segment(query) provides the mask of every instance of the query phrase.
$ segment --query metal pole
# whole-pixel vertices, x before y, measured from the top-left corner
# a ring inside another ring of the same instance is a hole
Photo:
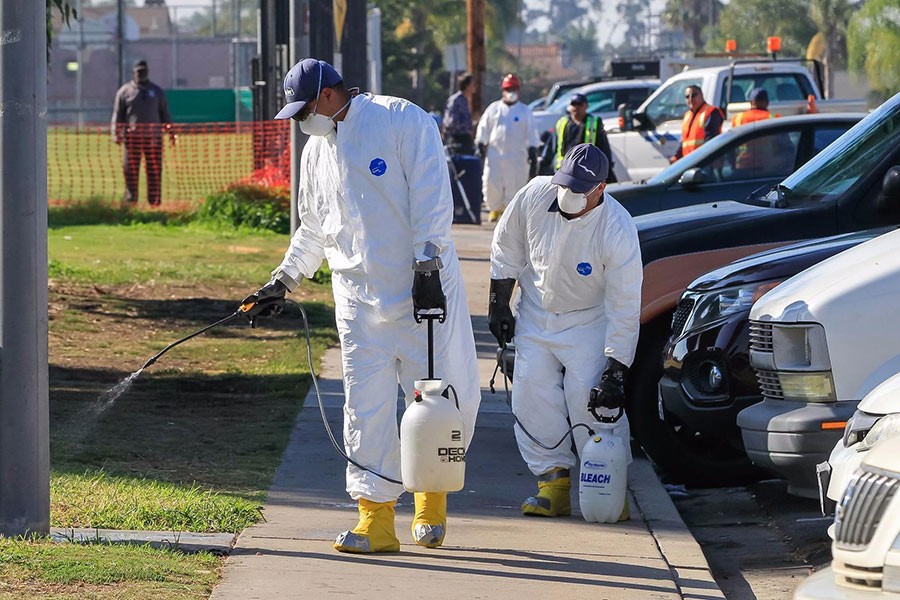
[[[305,57],[310,56],[309,47],[309,0],[291,0],[289,7],[290,29],[290,61],[291,67]],[[290,206],[291,232],[295,231],[300,225],[297,202],[300,176],[300,157],[307,137],[300,132],[298,127],[291,123],[291,136],[290,140],[291,150],[291,201]]]
[[[84,70],[83,58],[85,46],[82,5],[82,0],[78,0],[76,5],[78,13],[79,40],[77,46],[76,58],[78,67],[77,73],[76,84],[77,110],[78,108],[77,125],[79,130],[84,127],[83,84],[83,68]]]
[[[119,78],[117,86],[123,85],[127,78],[124,42],[125,38],[125,0],[117,0],[117,55]]]
[[[0,350],[0,535],[12,536],[49,533],[49,456],[47,262],[47,122],[46,4],[33,0],[4,0],[0,5],[0,30],[6,33],[0,47],[0,167]]]
[[[341,72],[344,80],[348,87],[359,87],[364,91],[368,89],[367,82],[367,45],[360,42],[366,39],[367,31],[366,0],[348,0],[346,17],[344,23],[343,32],[336,32],[342,39],[341,48],[343,68]]]

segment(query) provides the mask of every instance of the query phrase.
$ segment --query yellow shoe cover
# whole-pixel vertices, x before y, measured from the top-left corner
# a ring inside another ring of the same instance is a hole
[[[539,477],[538,484],[538,495],[527,498],[522,505],[522,514],[532,516],[544,516],[551,517],[571,515],[570,489],[571,487],[569,469],[555,468]]]
[[[488,220],[490,222],[495,222],[499,220],[503,213],[503,210],[491,210],[493,211],[489,211]]]
[[[413,540],[418,545],[430,548],[435,548],[442,545],[446,532],[447,492],[425,492],[414,494],[415,502],[415,516],[411,527]]]
[[[354,529],[341,533],[337,538],[333,546],[338,552],[357,553],[396,552],[400,551],[400,544],[394,529],[394,509],[396,501],[377,503],[361,498],[358,502],[359,521]]]

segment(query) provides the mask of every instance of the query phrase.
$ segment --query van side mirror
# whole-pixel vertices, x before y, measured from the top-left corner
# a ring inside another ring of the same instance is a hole
[[[633,109],[629,108],[627,104],[623,103],[618,106],[618,123],[620,131],[632,131],[634,128],[634,113]]]
[[[882,182],[882,188],[878,200],[878,208],[884,212],[893,213],[900,213],[900,165],[896,165],[887,170]]]

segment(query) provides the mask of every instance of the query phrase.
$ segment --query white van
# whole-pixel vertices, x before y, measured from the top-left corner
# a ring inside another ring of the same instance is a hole
[[[867,453],[859,469],[854,472],[836,512],[831,566],[814,574],[802,582],[794,594],[794,600],[900,600],[900,496],[897,492],[900,487],[900,436],[884,440]]]
[[[900,371],[900,251],[900,230],[895,230],[834,256],[787,280],[755,302],[750,315],[750,356],[765,400],[740,412],[737,421],[748,456],[756,464],[775,471],[789,480],[788,492],[811,498],[819,497],[816,465],[826,459],[863,397],[884,381]]]

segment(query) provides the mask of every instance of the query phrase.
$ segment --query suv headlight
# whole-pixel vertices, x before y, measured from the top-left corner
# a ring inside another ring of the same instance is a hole
[[[859,410],[856,410],[852,417],[847,422],[843,437],[843,444],[845,448],[848,448],[864,439],[877,421],[885,417],[882,415],[877,415],[869,414]]]
[[[779,284],[782,280],[723,289],[708,293],[695,295],[694,307],[687,319],[683,328],[684,332],[696,330],[714,322],[740,312],[748,312],[756,300],[764,294]]]
[[[873,447],[880,441],[887,438],[900,435],[900,413],[893,413],[885,416],[878,420],[864,436],[862,440],[855,449],[859,452],[863,452],[869,450]]]

